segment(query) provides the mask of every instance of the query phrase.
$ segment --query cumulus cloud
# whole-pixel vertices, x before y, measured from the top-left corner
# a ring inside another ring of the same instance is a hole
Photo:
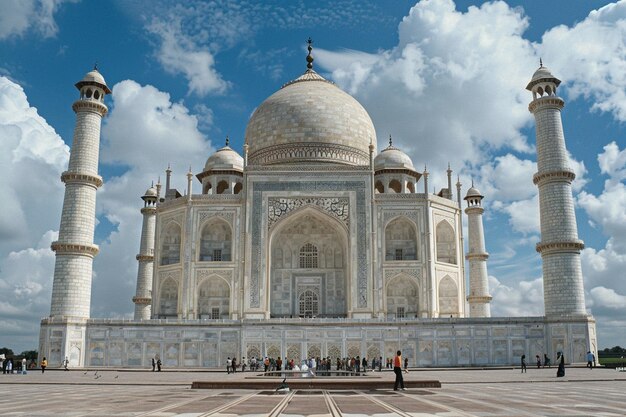
[[[615,118],[621,121],[626,121],[626,48],[626,1],[620,1],[605,6],[591,13],[582,21],[571,27],[560,25],[551,29],[544,34],[538,48],[551,70],[564,80],[571,99],[580,96],[594,100],[593,109],[612,113]]]
[[[45,37],[51,37],[56,35],[58,28],[53,15],[58,11],[62,3],[69,2],[66,0],[6,0],[2,2],[2,13],[0,13],[0,40],[15,36],[21,36],[26,33],[29,29],[33,29]],[[77,0],[69,0],[74,2]]]
[[[208,156],[213,150],[208,140],[198,129],[198,117],[187,109],[183,103],[172,102],[170,95],[150,85],[143,86],[132,80],[125,80],[115,85],[112,90],[111,112],[104,121],[102,130],[103,144],[101,159],[104,164],[126,168],[123,173],[106,179],[104,185],[98,194],[97,207],[98,217],[104,217],[114,228],[100,244],[101,251],[94,261],[95,277],[93,287],[92,313],[93,317],[130,316],[133,308],[131,299],[135,291],[137,268],[135,255],[138,251],[142,220],[140,212],[143,203],[140,199],[152,180],[156,180],[170,163],[173,171],[172,185],[184,193],[187,182],[185,176],[190,166],[195,174],[201,171]],[[199,193],[199,185],[194,178],[194,192]],[[211,112],[205,107],[204,113]]]
[[[0,193],[3,197],[3,206],[0,218],[0,317],[0,333],[11,336],[16,345],[33,348],[33,341],[37,339],[40,318],[49,314],[54,260],[54,255],[50,248],[50,244],[58,234],[49,228],[58,227],[63,195],[63,186],[58,178],[67,165],[70,150],[55,131],[38,113],[36,108],[31,107],[22,87],[5,77],[0,78],[0,163],[3,168]],[[43,177],[52,181],[42,181]]]
[[[489,281],[490,291],[493,298],[491,306],[491,315],[494,317],[529,316],[540,316],[544,314],[543,295],[543,282],[541,278],[535,279],[531,281],[521,280],[512,285],[507,285],[499,281],[496,277],[490,276]]]

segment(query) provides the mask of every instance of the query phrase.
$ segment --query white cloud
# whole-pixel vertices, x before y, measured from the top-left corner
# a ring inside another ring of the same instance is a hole
[[[180,29],[180,20],[176,20],[165,23],[155,20],[147,29],[160,38],[160,47],[156,54],[159,61],[165,70],[173,74],[182,73],[188,81],[189,94],[193,93],[199,96],[204,96],[210,93],[224,93],[229,85],[216,70],[214,54],[197,46],[191,38],[182,33]]]
[[[491,305],[491,313],[492,317],[538,316],[544,315],[543,292],[543,282],[541,278],[530,281],[521,280],[512,285],[506,285],[501,282],[494,276],[489,276],[489,283],[490,292],[493,298]]]
[[[571,27],[560,25],[546,32],[542,38],[542,43],[537,46],[547,65],[558,77],[564,80],[569,95],[573,98],[580,96],[594,100],[593,109],[612,113],[615,118],[621,121],[626,121],[626,52],[626,1],[620,1],[608,5],[590,13],[584,20]]]
[[[466,13],[456,11],[453,1],[440,1],[424,1],[415,5],[399,25],[399,44],[394,48],[374,54],[350,51],[332,52],[315,49],[316,61],[331,72],[332,78],[358,98],[372,116],[380,140],[392,134],[396,145],[409,152],[416,166],[422,166],[426,162],[433,168],[440,167],[442,172],[448,161],[455,167],[478,166],[485,162],[486,150],[504,147],[528,153],[533,150],[519,130],[532,120],[526,108],[531,96],[523,90],[530,76],[529,69],[537,66],[532,44],[521,37],[529,22],[518,9],[512,9],[503,3],[486,3],[479,7],[470,7]]]
[[[104,121],[102,130],[103,144],[101,159],[103,163],[126,167],[125,173],[107,179],[97,198],[98,216],[104,216],[115,228],[100,245],[100,253],[94,262],[95,275],[92,294],[92,317],[109,317],[130,316],[133,307],[131,299],[135,292],[137,268],[135,256],[138,251],[142,220],[140,210],[143,204],[140,197],[150,185],[150,180],[156,180],[159,175],[164,184],[163,171],[170,162],[173,172],[172,185],[184,193],[187,184],[186,173],[191,165],[194,174],[201,171],[207,158],[213,150],[207,139],[198,129],[198,117],[190,113],[183,103],[172,103],[170,96],[150,85],[142,86],[131,80],[125,80],[115,85],[112,90],[112,101],[110,114]],[[199,193],[199,184],[194,177],[194,192]],[[210,109],[203,108],[204,113],[210,113]]]
[[[2,3],[2,13],[0,13],[0,40],[15,36],[21,36],[27,31],[32,28],[45,37],[53,37],[59,31],[53,15],[58,11],[60,5],[69,0],[4,0]]]

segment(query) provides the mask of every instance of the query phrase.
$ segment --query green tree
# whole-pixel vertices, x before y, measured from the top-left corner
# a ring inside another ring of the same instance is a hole
[[[29,361],[32,360],[36,360],[38,357],[38,351],[34,350],[29,350],[31,351],[23,351],[20,355],[20,357],[24,357],[25,358]]]
[[[0,348],[0,354],[5,354],[6,358],[15,356],[14,355],[14,352],[10,349],[5,347],[1,347],[3,348]]]

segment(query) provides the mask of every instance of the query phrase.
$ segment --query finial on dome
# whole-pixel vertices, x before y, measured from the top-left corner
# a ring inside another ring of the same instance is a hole
[[[391,148],[392,144],[392,137],[390,133],[389,138],[389,145]]]
[[[98,61],[95,61],[94,66],[94,70],[97,71],[98,71]]]
[[[471,187],[474,187],[474,180],[472,176],[471,183],[472,184]]]
[[[229,137],[227,134],[225,142],[225,146],[229,146]]]
[[[307,63],[307,67],[310,71],[313,67],[313,63],[314,59],[312,55],[312,44],[313,42],[310,36],[307,41],[308,46],[307,48],[308,50],[308,54],[306,58]]]
[[[543,66],[542,59],[540,56],[540,68],[544,67]]]

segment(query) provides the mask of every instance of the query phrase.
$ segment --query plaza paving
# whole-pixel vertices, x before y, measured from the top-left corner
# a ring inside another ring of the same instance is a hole
[[[95,417],[112,416],[154,417],[247,416],[447,416],[626,416],[626,372],[604,369],[567,368],[566,378],[555,378],[556,368],[530,369],[524,375],[516,368],[494,370],[413,370],[405,376],[407,381],[440,380],[443,387],[393,392],[393,372],[386,371],[369,376],[388,383],[388,388],[359,390],[359,379],[355,380],[354,389],[337,391],[324,389],[296,390],[286,394],[277,394],[271,390],[233,389],[204,390],[190,388],[192,381],[217,381],[227,379],[241,382],[241,386],[254,385],[253,373],[229,375],[223,372],[165,370],[161,372],[118,370],[73,370],[69,372],[50,370],[44,374],[33,370],[27,375],[1,375],[0,416],[84,416]]]

